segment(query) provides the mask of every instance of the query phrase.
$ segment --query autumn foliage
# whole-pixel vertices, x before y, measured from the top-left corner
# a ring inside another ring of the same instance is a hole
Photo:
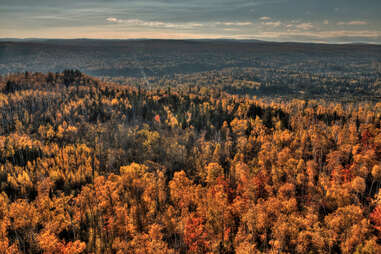
[[[196,216],[198,215],[191,215],[185,227],[184,236],[185,243],[186,243],[191,253],[206,253],[209,248],[210,242],[209,244],[207,232],[204,226],[203,219],[199,217]]]
[[[102,82],[76,71],[67,71],[63,73],[49,73],[9,74],[0,78],[0,253],[310,253],[380,253],[381,215],[381,104],[369,102],[343,104],[319,100],[266,100],[230,95],[215,87],[183,86],[145,90],[139,87]]]
[[[381,234],[381,207],[379,204],[370,215],[370,217],[375,226],[374,226]]]

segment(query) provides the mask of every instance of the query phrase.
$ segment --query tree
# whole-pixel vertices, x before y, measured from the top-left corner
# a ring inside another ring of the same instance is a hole
[[[371,220],[374,224],[375,229],[379,231],[380,235],[381,233],[381,207],[379,204],[372,212],[370,215],[370,218]]]
[[[185,241],[191,253],[207,253],[210,247],[210,242],[208,239],[208,235],[206,231],[203,219],[196,215],[197,214],[192,214],[188,220],[188,221],[185,227],[184,236]]]

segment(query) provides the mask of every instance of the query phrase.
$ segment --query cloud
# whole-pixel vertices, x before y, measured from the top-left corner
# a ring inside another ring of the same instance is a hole
[[[315,27],[312,23],[307,22],[303,23],[296,23],[296,21],[294,22],[286,25],[286,28],[288,28],[287,32],[288,31],[292,31],[305,30],[309,30]]]
[[[280,21],[275,21],[277,22],[263,22],[263,24],[267,26],[278,27],[282,24],[281,23]]]
[[[222,30],[227,31],[239,31],[239,29],[235,28],[225,28]]]
[[[122,23],[122,20],[116,19],[118,18],[110,17],[105,20],[111,23]]]
[[[266,16],[264,16],[259,19],[265,21],[267,20],[271,20],[271,18]]]
[[[299,29],[308,30],[313,28],[315,27],[311,24],[313,23],[301,23],[294,26]]]
[[[354,21],[344,22],[337,22],[337,25],[365,25],[369,24],[365,21],[355,20]]]
[[[246,35],[246,38],[251,38],[253,37],[267,39],[271,39],[294,38],[300,38],[304,37],[307,41],[310,39],[318,39],[322,41],[329,39],[342,38],[346,38],[351,40],[351,38],[372,39],[379,39],[381,36],[381,32],[373,30],[334,30],[332,31],[321,31],[317,32],[305,31],[284,31],[274,32],[276,31],[270,32],[261,32],[254,35],[248,35],[250,34],[245,35],[241,34],[242,35],[235,35],[239,38],[244,38]]]
[[[192,28],[203,27],[203,24],[197,23],[173,23],[157,21],[146,21],[139,19],[119,19],[112,17],[110,17],[105,20],[111,23],[120,24],[128,24],[132,25],[149,27],[158,28]]]
[[[246,26],[251,25],[254,23],[250,22],[216,22],[217,25],[233,26]]]

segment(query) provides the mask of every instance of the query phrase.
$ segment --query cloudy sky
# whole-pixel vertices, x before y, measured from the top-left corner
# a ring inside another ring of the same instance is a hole
[[[381,0],[375,0],[90,0],[0,0],[0,38],[98,38],[115,39],[138,38],[169,38],[173,39],[188,38],[213,38],[256,39],[272,41],[284,41],[337,42],[341,43],[352,42],[368,42],[381,44]]]

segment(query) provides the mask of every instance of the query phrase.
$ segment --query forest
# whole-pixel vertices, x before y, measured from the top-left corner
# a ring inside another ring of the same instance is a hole
[[[314,81],[324,87],[322,96],[313,98],[298,86],[289,88],[298,96],[271,98],[256,96],[256,90],[266,89],[265,74],[253,69],[205,71],[200,74],[182,74],[160,78],[93,77],[76,70],[69,69],[62,72],[21,72],[0,75],[0,253],[214,253],[381,253],[381,112],[379,71],[367,69],[373,74],[351,83],[353,76],[336,73],[319,77],[325,84],[317,80],[317,75],[295,74],[294,80]],[[340,99],[340,95],[353,95],[354,100],[345,101],[329,99],[328,94]],[[329,85],[329,78],[341,82],[341,86]],[[276,72],[279,82],[289,75]],[[364,90],[363,83],[375,84]]]
[[[361,74],[365,76],[371,76],[381,71],[381,46],[376,44],[329,44],[307,43],[283,43],[247,40],[128,40],[72,39],[60,40],[56,39],[10,40],[0,40],[0,74],[19,72],[61,72],[65,69],[77,69],[90,75],[116,77],[135,77],[152,76],[161,77],[165,75],[187,74],[217,70],[234,67],[239,68],[251,67],[258,68],[265,72],[301,72],[326,74],[347,73],[346,77]]]
[[[381,97],[381,46],[369,44],[329,44],[307,43],[280,43],[249,40],[99,40],[77,39],[79,40],[28,39],[30,40],[0,40],[0,76],[13,73],[36,72],[51,73],[61,72],[66,69],[77,69],[84,73],[100,78],[102,81],[122,84],[128,84],[146,89],[183,86],[206,86],[213,89],[217,88],[231,94],[255,96],[266,98],[309,99],[322,99],[335,102],[379,101]]]

